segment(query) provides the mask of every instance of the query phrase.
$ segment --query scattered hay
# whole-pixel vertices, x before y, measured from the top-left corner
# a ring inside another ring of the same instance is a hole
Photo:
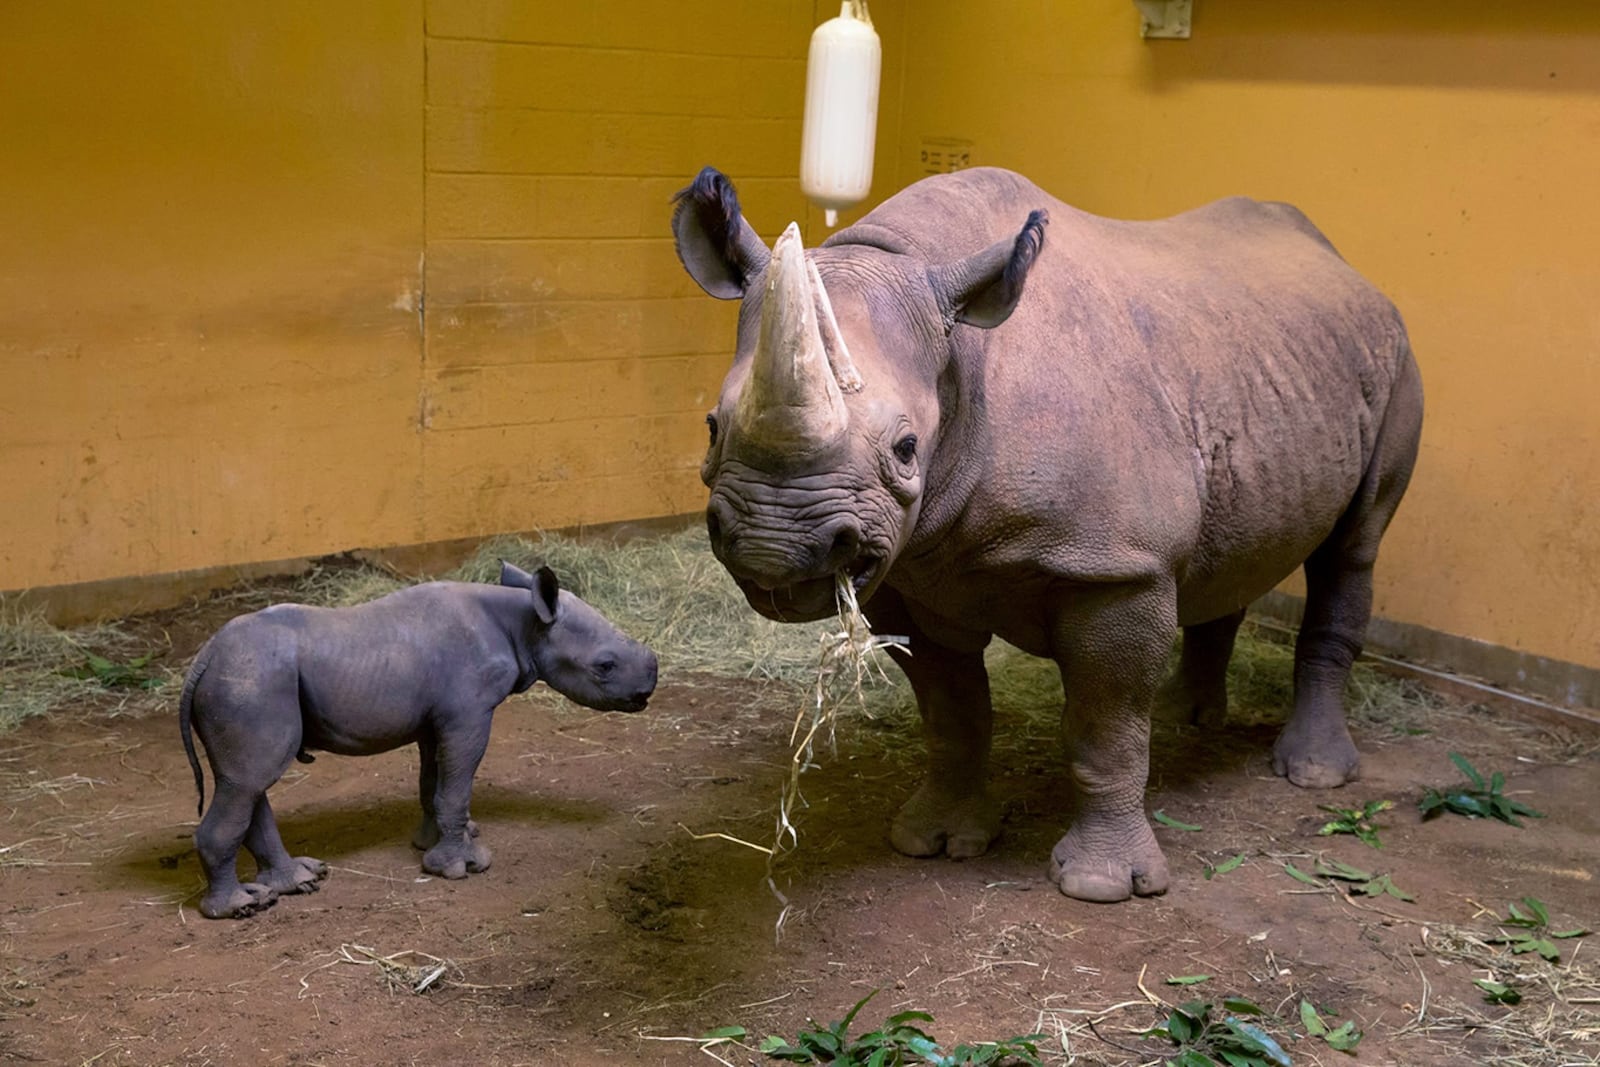
[[[617,542],[586,542],[547,533],[536,538],[498,537],[483,544],[472,557],[448,576],[457,580],[496,581],[501,559],[527,569],[548,564],[566,586],[657,652],[665,669],[807,685],[815,674],[817,645],[828,623],[786,624],[773,622],[755,613],[712,553],[703,531],[687,530],[674,535]]]
[[[136,650],[136,639],[113,623],[66,629],[55,627],[46,620],[41,609],[24,607],[15,600],[0,597],[0,734],[8,732],[28,718],[49,713],[72,703],[93,702],[103,707],[109,697],[113,702],[106,710],[111,713],[143,712],[167,700],[176,678],[168,671],[152,677],[153,685],[133,689],[109,688],[94,676],[79,677],[92,654],[110,660],[129,660]]]
[[[1516,1067],[1595,1067],[1600,1064],[1600,973],[1578,960],[1583,946],[1575,943],[1565,962],[1550,962],[1534,954],[1513,955],[1504,944],[1494,942],[1498,932],[1440,923],[1422,928],[1423,945],[1441,959],[1463,962],[1487,979],[1518,988],[1523,1000],[1515,1006],[1466,1005],[1451,1002],[1446,1011],[1430,1010],[1426,1002],[1416,1018],[1396,1034],[1417,1033],[1459,1049],[1461,1035],[1476,1035],[1476,1040],[1491,1042],[1495,1063]]]
[[[353,943],[343,943],[332,955],[333,959],[310,970],[299,979],[301,988],[297,996],[302,1000],[312,995],[309,980],[313,974],[344,963],[376,968],[390,993],[407,993],[421,995],[434,988],[453,988],[471,990],[501,989],[510,987],[473,984],[463,980],[461,967],[456,961],[440,958],[424,952],[408,949],[385,955],[371,948]]]

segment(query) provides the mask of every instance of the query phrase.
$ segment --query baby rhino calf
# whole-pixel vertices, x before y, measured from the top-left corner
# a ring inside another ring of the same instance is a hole
[[[489,868],[491,852],[477,842],[469,808],[473,777],[487,746],[494,709],[508,696],[541,681],[576,702],[599,710],[643,710],[657,680],[657,657],[572,593],[563,591],[548,566],[533,575],[503,562],[499,585],[437,582],[411,587],[359,606],[335,609],[283,604],[231,620],[199,651],[181,696],[180,728],[204,812],[194,840],[209,884],[199,908],[207,918],[247,917],[285,893],[315,891],[328,866],[310,857],[291,857],[284,848],[266,794],[295,758],[310,762],[312,748],[347,755],[370,755],[414,742],[419,746],[422,819],[413,837],[426,871],[454,879]],[[204,785],[190,726],[203,742],[216,784],[210,809],[204,810]],[[240,884],[235,862],[241,842],[258,862],[255,881]]]

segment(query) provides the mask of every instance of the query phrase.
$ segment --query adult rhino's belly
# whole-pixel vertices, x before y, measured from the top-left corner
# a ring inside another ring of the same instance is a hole
[[[1360,486],[1365,461],[1357,438],[1344,441],[1281,441],[1269,455],[1237,448],[1231,457],[1220,457],[1208,466],[1208,497],[1198,543],[1178,578],[1178,612],[1180,625],[1191,625],[1235,612],[1274,588],[1327,539]]]

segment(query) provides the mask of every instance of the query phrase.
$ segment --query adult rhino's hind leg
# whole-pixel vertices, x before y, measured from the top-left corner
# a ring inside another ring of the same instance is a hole
[[[1327,540],[1308,558],[1304,566],[1307,589],[1305,612],[1295,649],[1295,707],[1273,750],[1273,770],[1301,787],[1324,788],[1340,786],[1359,776],[1359,755],[1345,721],[1343,694],[1352,664],[1361,651],[1372,603],[1372,574],[1380,540],[1394,514],[1410,478],[1420,436],[1422,402],[1420,381],[1414,364],[1407,358],[1389,403],[1369,467],[1355,497]]]
[[[1184,627],[1180,660],[1177,670],[1163,684],[1155,699],[1154,714],[1161,720],[1196,725],[1207,729],[1220,728],[1225,722],[1228,706],[1226,674],[1239,628],[1246,612],[1242,609],[1235,613],[1203,623]]]
[[[925,777],[891,822],[890,838],[895,850],[910,856],[934,856],[942,853],[957,859],[982,855],[1000,834],[1000,808],[988,791],[987,774],[993,719],[988,677],[981,650],[960,652],[932,642],[914,623],[895,593],[881,589],[869,606],[868,615],[876,632],[904,634],[910,638],[910,656],[896,650],[890,653],[911,682],[922,720],[928,760]]]
[[[1148,775],[1150,708],[1175,630],[1175,595],[1169,587],[1134,590],[1123,586],[1086,589],[1073,597],[1071,610],[1056,622],[1056,656],[1067,684],[1063,721],[1075,801],[1072,825],[1053,849],[1050,876],[1064,894],[1081,900],[1111,902],[1167,891],[1169,871],[1145,812],[1144,791]]]

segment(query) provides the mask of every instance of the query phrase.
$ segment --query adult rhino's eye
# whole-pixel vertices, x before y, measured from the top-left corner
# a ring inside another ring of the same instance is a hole
[[[595,662],[593,668],[596,675],[601,678],[607,678],[614,672],[617,666],[616,660],[608,657]]]
[[[897,441],[893,447],[893,451],[898,461],[903,464],[910,464],[916,455],[917,437],[913,434],[908,434]]]
[[[705,417],[709,432],[709,442],[711,446],[715,446],[718,439],[719,428],[718,423],[714,414],[709,414]]]

